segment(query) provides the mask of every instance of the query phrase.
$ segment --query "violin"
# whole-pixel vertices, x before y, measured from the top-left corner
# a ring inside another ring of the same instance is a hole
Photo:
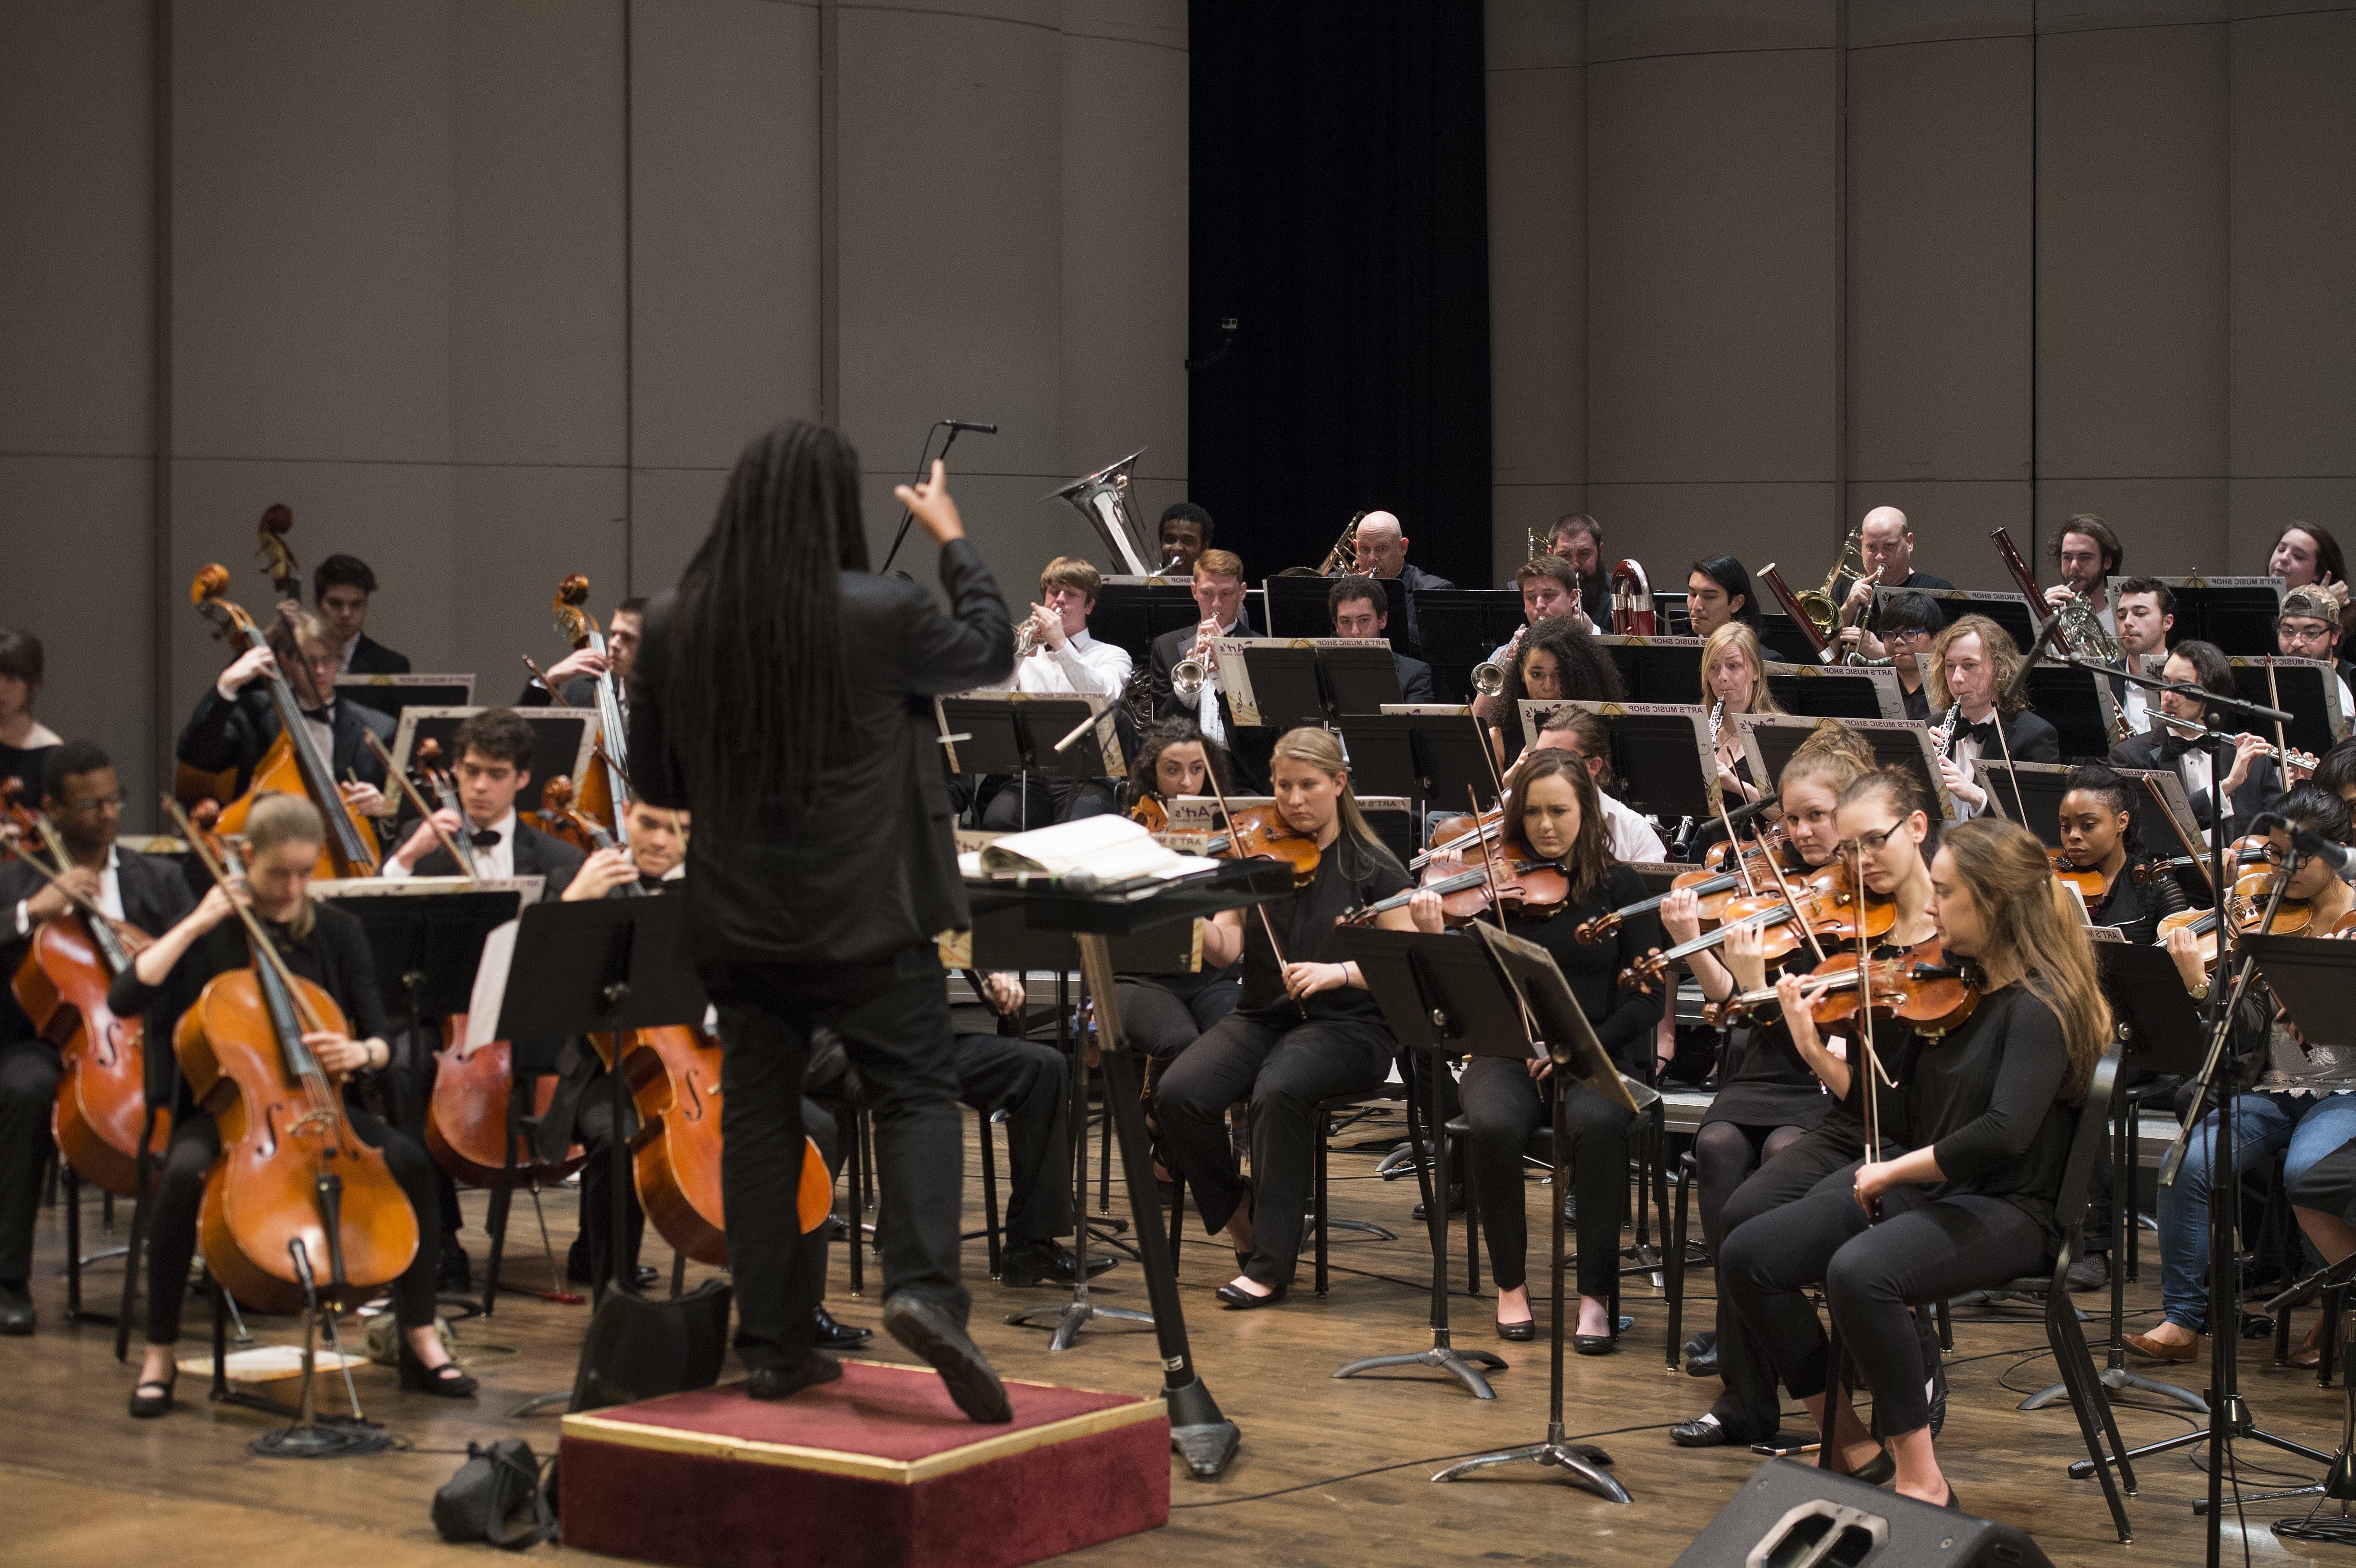
[[[1516,840],[1486,853],[1493,857],[1485,866],[1477,856],[1469,869],[1461,856],[1436,858],[1427,866],[1420,888],[1368,903],[1344,918],[1349,924],[1366,924],[1389,910],[1405,907],[1420,891],[1439,895],[1444,923],[1460,927],[1499,909],[1505,913],[1546,916],[1564,907],[1569,897],[1569,878],[1559,861],[1542,859],[1526,844]]]
[[[1281,860],[1290,868],[1296,888],[1306,886],[1315,876],[1322,856],[1315,839],[1290,827],[1274,805],[1250,806],[1229,814],[1230,831],[1214,835],[1201,851],[1205,857],[1244,859],[1261,857]]]
[[[1169,816],[1166,806],[1158,795],[1144,795],[1125,813],[1130,819],[1141,825],[1151,833],[1160,834],[1168,830]]]
[[[327,758],[319,753],[284,669],[274,669],[266,677],[279,731],[253,770],[245,794],[225,806],[219,820],[220,833],[239,834],[253,802],[267,792],[306,795],[321,812],[327,828],[316,875],[330,878],[369,877],[377,874],[381,860],[372,827],[344,801]],[[211,563],[198,574],[191,586],[191,603],[219,627],[220,635],[241,651],[266,645],[263,636],[246,612],[223,596],[229,581],[226,568]]]
[[[1494,843],[1503,830],[1504,808],[1502,803],[1474,816],[1453,817],[1433,831],[1429,848],[1411,860],[1408,869],[1421,871],[1435,859],[1450,853],[1462,854],[1469,842]]]
[[[59,1050],[61,1068],[52,1128],[61,1154],[79,1176],[119,1196],[136,1196],[139,1136],[145,1118],[143,1019],[117,1018],[107,1003],[112,982],[152,939],[134,925],[112,919],[79,895],[67,891],[72,909],[40,924],[11,984],[16,999],[41,1035]],[[45,817],[37,823],[59,868],[70,860]],[[160,1111],[149,1151],[160,1156],[168,1142],[169,1114]],[[26,862],[57,886],[59,876],[26,849]]]
[[[1825,987],[1810,1005],[1810,1016],[1820,1029],[1853,1021],[1869,997],[1872,1017],[1903,1022],[1927,1037],[1943,1034],[1962,1024],[1977,1006],[1978,982],[1963,966],[1949,963],[1935,935],[1891,955],[1874,959],[1861,969],[1854,949],[1832,954],[1809,972],[1803,984],[1810,989]],[[1771,986],[1705,1006],[1704,1021],[1713,1026],[1743,1021],[1777,998],[1776,989]]]
[[[2098,869],[2081,867],[2071,860],[2065,853],[2057,850],[2051,853],[2050,861],[2056,881],[2077,891],[2090,908],[2100,902],[2110,884]]]
[[[2236,935],[2255,932],[2273,892],[2276,872],[2269,868],[2245,872],[2237,880],[2223,905]],[[2218,958],[2219,912],[2215,909],[2182,911],[2164,916],[2158,925],[2158,941],[2162,946],[2176,930],[2190,929],[2200,940],[2199,953],[2204,968],[2213,968]],[[2313,908],[2305,901],[2286,897],[2266,929],[2266,934],[2293,935],[2307,933],[2313,922]]]
[[[2159,860],[2137,862],[2131,872],[2137,884],[2147,884],[2178,870],[2205,869],[2211,862],[2206,855],[2195,856],[2188,854]],[[2227,866],[2245,867],[2265,863],[2268,858],[2265,840],[2254,837],[2244,837],[2229,845],[2225,857]]]
[[[1712,845],[1704,869],[1678,874],[1671,882],[1670,891],[1691,890],[1697,896],[1699,915],[1706,925],[1721,921],[1728,902],[1773,882],[1775,870],[1769,861],[1782,840],[1779,829],[1765,839],[1766,848],[1753,843],[1741,848],[1738,869],[1726,869],[1726,842]],[[1629,917],[1655,911],[1666,902],[1667,894],[1655,895],[1580,923],[1573,934],[1582,945],[1600,942],[1619,929]]]
[[[0,780],[0,859],[22,854],[33,844],[42,840],[42,816],[23,802],[24,786],[21,778],[12,775]]]
[[[1853,944],[1861,936],[1869,939],[1886,933],[1895,923],[1895,904],[1889,897],[1866,891],[1861,898],[1848,864],[1837,860],[1798,880],[1787,880],[1758,893],[1729,901],[1718,929],[1665,951],[1656,950],[1633,963],[1620,977],[1622,987],[1631,988],[1660,980],[1672,962],[1721,944],[1729,933],[1739,926],[1753,927],[1761,933],[1762,957],[1771,964],[1796,950],[1810,935],[1818,941]]]
[[[626,812],[631,794],[627,779],[626,738],[620,697],[610,671],[594,677],[594,702],[599,717],[598,752],[587,778],[577,785],[579,809],[604,825],[618,838],[626,843]],[[554,603],[556,630],[576,649],[586,648],[603,656],[607,653],[606,643],[595,619],[584,610],[591,584],[585,576],[574,573],[561,580]]]
[[[208,1175],[198,1236],[209,1270],[236,1298],[261,1311],[289,1315],[304,1310],[305,1273],[321,1302],[353,1306],[397,1278],[412,1262],[421,1240],[416,1216],[380,1150],[359,1138],[347,1117],[342,1091],[304,1041],[305,1031],[348,1032],[343,1012],[325,990],[292,973],[250,908],[237,906],[252,952],[252,965],[216,976],[177,1023],[173,1042],[193,1094],[215,1112],[224,1154]],[[174,813],[216,884],[228,889],[230,876],[175,807]]]

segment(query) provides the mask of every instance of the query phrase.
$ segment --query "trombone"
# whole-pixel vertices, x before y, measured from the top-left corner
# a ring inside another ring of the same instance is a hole
[[[1843,571],[1850,570],[1850,560],[1855,560],[1854,576],[1869,576],[1861,559],[1861,523],[1851,530],[1819,589],[1800,592],[1794,596],[1798,606],[1826,644],[1837,642],[1842,625],[1839,603],[1833,598],[1833,590]]]
[[[1355,536],[1361,520],[1369,514],[1367,509],[1362,509],[1349,519],[1336,542],[1321,562],[1314,575],[1321,577],[1332,577],[1341,571],[1355,567]]]

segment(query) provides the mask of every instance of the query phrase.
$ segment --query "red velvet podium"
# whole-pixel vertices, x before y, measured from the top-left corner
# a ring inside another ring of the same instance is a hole
[[[1006,1380],[1014,1421],[993,1427],[966,1421],[929,1368],[846,1360],[843,1379],[775,1403],[751,1401],[736,1384],[564,1416],[560,1447],[562,1535],[565,1545],[645,1561],[705,1568],[897,1565],[1011,1568],[1167,1522],[1171,1436],[1163,1401]]]

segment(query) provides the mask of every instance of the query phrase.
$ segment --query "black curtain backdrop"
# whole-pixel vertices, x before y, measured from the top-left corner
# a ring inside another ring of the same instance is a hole
[[[1401,517],[1414,563],[1465,587],[1490,585],[1491,453],[1482,5],[1461,0],[1191,0],[1191,343],[1189,494],[1215,517],[1217,544],[1238,551],[1253,581],[1286,566],[1315,566],[1355,511],[1383,507]],[[1224,354],[1221,319],[1239,323]]]

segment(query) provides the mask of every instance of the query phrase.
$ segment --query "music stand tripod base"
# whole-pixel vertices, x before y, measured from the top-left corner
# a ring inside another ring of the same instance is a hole
[[[1055,1329],[1049,1349],[1058,1353],[1069,1349],[1079,1332],[1091,1321],[1099,1318],[1153,1326],[1154,1320],[1151,1314],[1125,1308],[1100,1307],[1091,1301],[1087,1286],[1083,1283],[1076,1288],[1074,1298],[1067,1303],[1045,1305],[1010,1314],[1005,1320],[1009,1325],[1038,1328],[1053,1325]]]

